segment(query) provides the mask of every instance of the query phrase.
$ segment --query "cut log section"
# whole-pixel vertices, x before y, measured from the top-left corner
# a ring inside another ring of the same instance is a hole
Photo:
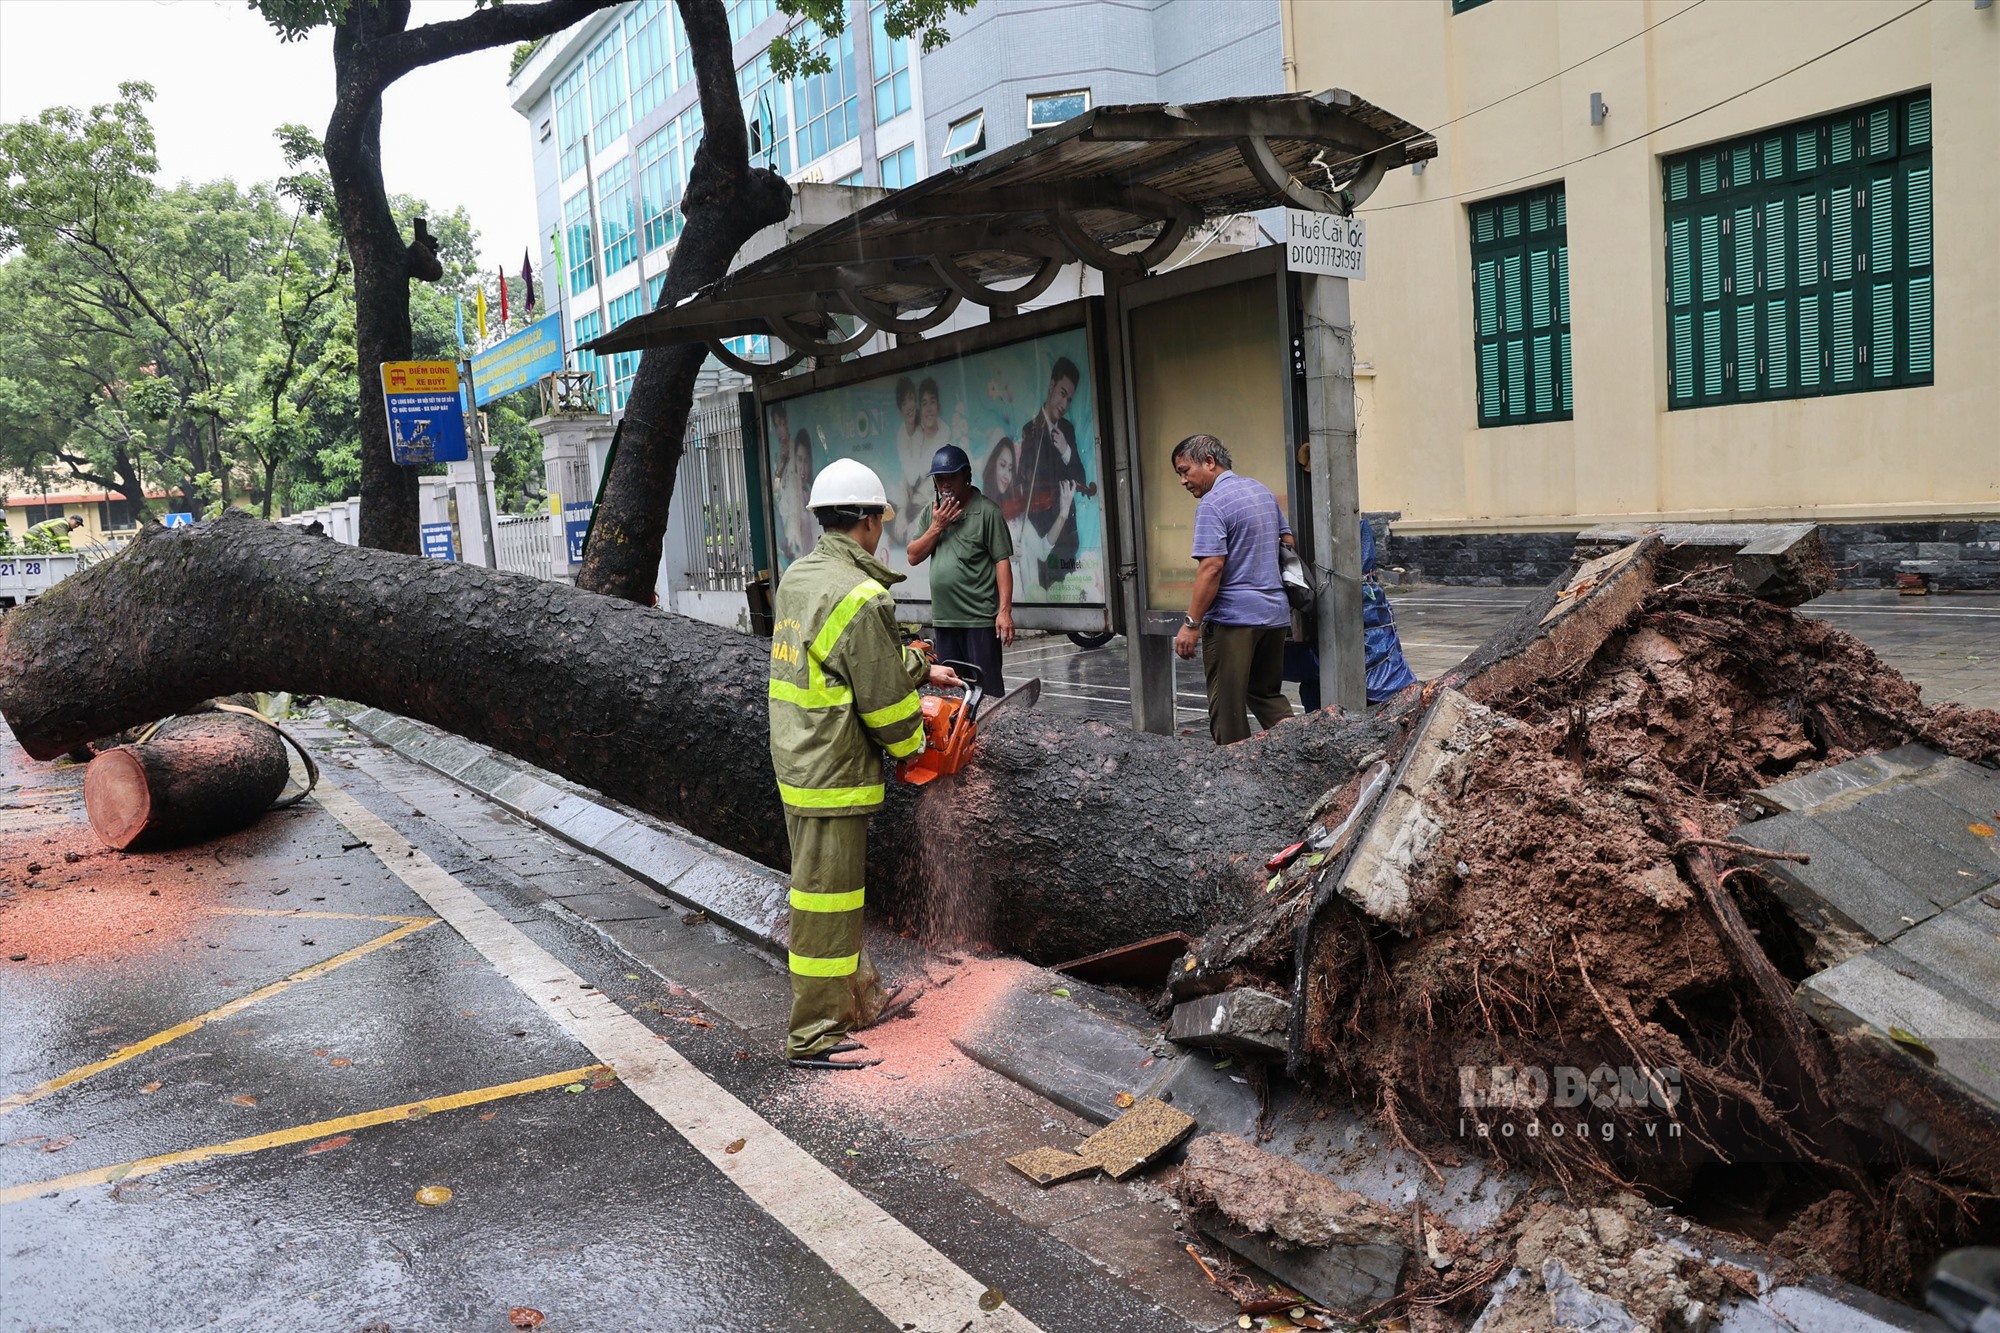
[[[119,851],[137,851],[186,844],[248,827],[270,808],[286,784],[288,764],[284,742],[273,727],[241,714],[220,712],[170,718],[146,741],[116,747],[97,756],[86,770],[84,788],[86,812],[94,833],[109,846]]]

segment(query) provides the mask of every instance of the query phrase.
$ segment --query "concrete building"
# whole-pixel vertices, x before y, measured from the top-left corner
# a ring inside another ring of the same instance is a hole
[[[1007,145],[1098,104],[1190,100],[1281,91],[1279,0],[987,0],[951,21],[951,43],[925,56],[913,39],[888,36],[884,0],[847,0],[849,26],[838,40],[815,39],[832,61],[832,72],[794,81],[775,80],[769,68],[769,42],[796,24],[770,0],[729,0],[739,84],[756,160],[798,181],[895,189]],[[686,36],[672,0],[638,0],[606,9],[542,44],[511,79],[515,108],[529,123],[537,193],[542,273],[561,297],[567,342],[575,346],[646,310],[682,227],[677,207],[702,129]],[[609,412],[622,408],[639,358],[628,353],[597,367]],[[558,273],[553,236],[561,235],[564,260]]]
[[[1369,276],[1353,286],[1364,506],[1400,512],[1393,560],[1439,575],[1487,580],[1540,577],[1573,530],[1607,520],[1818,519],[1853,582],[1880,583],[1910,569],[1969,586],[2000,586],[2000,257],[1989,233],[2000,197],[2000,9],[1963,2],[1562,0],[1283,0],[1287,79],[1293,88],[1346,87],[1437,132],[1439,159],[1388,179],[1368,202]]]

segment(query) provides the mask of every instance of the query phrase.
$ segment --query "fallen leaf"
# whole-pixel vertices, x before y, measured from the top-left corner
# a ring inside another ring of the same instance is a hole
[[[1233,1057],[1227,1057],[1214,1063],[1213,1068],[1217,1070],[1223,1070],[1232,1066],[1233,1062]]]
[[[51,1139],[41,1144],[40,1150],[46,1153],[58,1152],[70,1146],[75,1140],[75,1135],[66,1135]]]
[[[517,1329],[531,1329],[542,1325],[545,1317],[541,1311],[528,1307],[513,1307],[509,1312],[510,1323]]]
[[[851,1158],[857,1158],[861,1155],[860,1152],[854,1149],[845,1149],[845,1155]]]
[[[1052,989],[1049,993],[1052,997],[1060,999],[1068,999],[1071,993],[1068,988],[1062,987],[1057,987]]]
[[[495,1118],[496,1112],[489,1111],[480,1115],[479,1119],[483,1121],[489,1121]]]
[[[257,1103],[256,1097],[249,1094],[237,1094],[230,1099],[233,1105],[248,1107],[254,1107]]]
[[[580,1082],[570,1084],[565,1086],[564,1091],[570,1094],[580,1094],[586,1090],[586,1085]]]
[[[631,980],[641,980],[639,974],[627,973],[622,975],[624,975],[624,979]]]
[[[1136,1100],[1130,1092],[1120,1091],[1113,1098],[1114,1104],[1121,1108],[1130,1108]]]
[[[353,1141],[353,1136],[343,1134],[324,1139],[309,1146],[305,1155],[313,1155],[332,1150],[345,1146]]]
[[[724,1151],[728,1154],[735,1154],[741,1151],[746,1145],[747,1140],[740,1138],[728,1144]]]
[[[156,1092],[161,1088],[162,1084],[155,1080],[144,1085],[138,1090],[143,1094],[151,1094]]]
[[[318,1058],[325,1058],[331,1053],[325,1049],[315,1049],[312,1054]]]
[[[989,1312],[996,1310],[1005,1303],[1005,1295],[999,1288],[988,1288],[982,1294],[978,1302],[979,1307],[982,1311]]]
[[[353,1062],[350,1058],[344,1058],[336,1057],[329,1061],[330,1067],[337,1068],[343,1068],[350,1067]]]
[[[1969,831],[1982,838],[1990,838],[1995,836],[1995,829],[1990,825],[1982,822],[1969,825]]]
[[[675,1020],[705,1029],[712,1028],[715,1024],[703,1015],[695,1014],[693,1015],[675,1015]]]
[[[439,1206],[449,1201],[453,1195],[453,1191],[447,1186],[426,1186],[417,1190],[414,1197],[418,1203],[427,1207]]]

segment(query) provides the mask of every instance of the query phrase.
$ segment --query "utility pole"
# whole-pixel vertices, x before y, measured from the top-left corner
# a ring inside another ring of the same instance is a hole
[[[1315,603],[1322,700],[1354,715],[1365,711],[1366,701],[1357,440],[1354,394],[1352,331],[1347,278],[1308,273],[1300,275],[1312,490],[1315,559],[1320,586]]]
[[[485,457],[485,433],[483,415],[479,412],[471,359],[467,357],[460,360],[460,370],[468,407],[466,428],[474,475],[486,568],[497,568],[497,554]]]

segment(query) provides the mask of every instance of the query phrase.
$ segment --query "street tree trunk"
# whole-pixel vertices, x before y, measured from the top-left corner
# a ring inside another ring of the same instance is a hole
[[[738,250],[760,229],[786,220],[791,188],[777,172],[752,168],[724,0],[678,0],[692,55],[704,123],[704,137],[693,163],[681,208],[686,222],[653,305],[670,305],[725,276]],[[663,540],[697,378],[708,351],[703,343],[657,348],[642,356],[620,426],[612,461],[577,581],[579,587],[645,605],[650,602],[657,583]]]
[[[287,690],[343,698],[407,715],[516,755],[773,866],[786,863],[786,838],[768,751],[765,641],[533,577],[355,548],[232,512],[191,529],[148,529],[121,556],[85,571],[0,622],[0,709],[30,755],[49,759],[80,743],[230,692]],[[870,897],[907,920],[1053,962],[1177,929],[1193,933],[1236,913],[1265,880],[1264,860],[1298,838],[1308,806],[1384,744],[1395,723],[1313,714],[1231,748],[1025,712],[994,717],[967,772],[920,789],[896,785],[871,834]]]
[[[539,3],[495,4],[458,19],[410,27],[411,0],[349,0],[334,25],[336,99],[323,147],[342,232],[354,268],[357,367],[361,442],[361,545],[412,554],[419,550],[418,487],[415,471],[392,463],[379,371],[382,362],[410,358],[412,348],[408,285],[411,280],[438,281],[442,270],[420,226],[414,240],[405,244],[394,220],[383,179],[380,147],[383,91],[404,73],[447,58],[550,35],[617,0],[543,0]],[[283,25],[283,8],[271,0],[257,0],[268,14]]]

